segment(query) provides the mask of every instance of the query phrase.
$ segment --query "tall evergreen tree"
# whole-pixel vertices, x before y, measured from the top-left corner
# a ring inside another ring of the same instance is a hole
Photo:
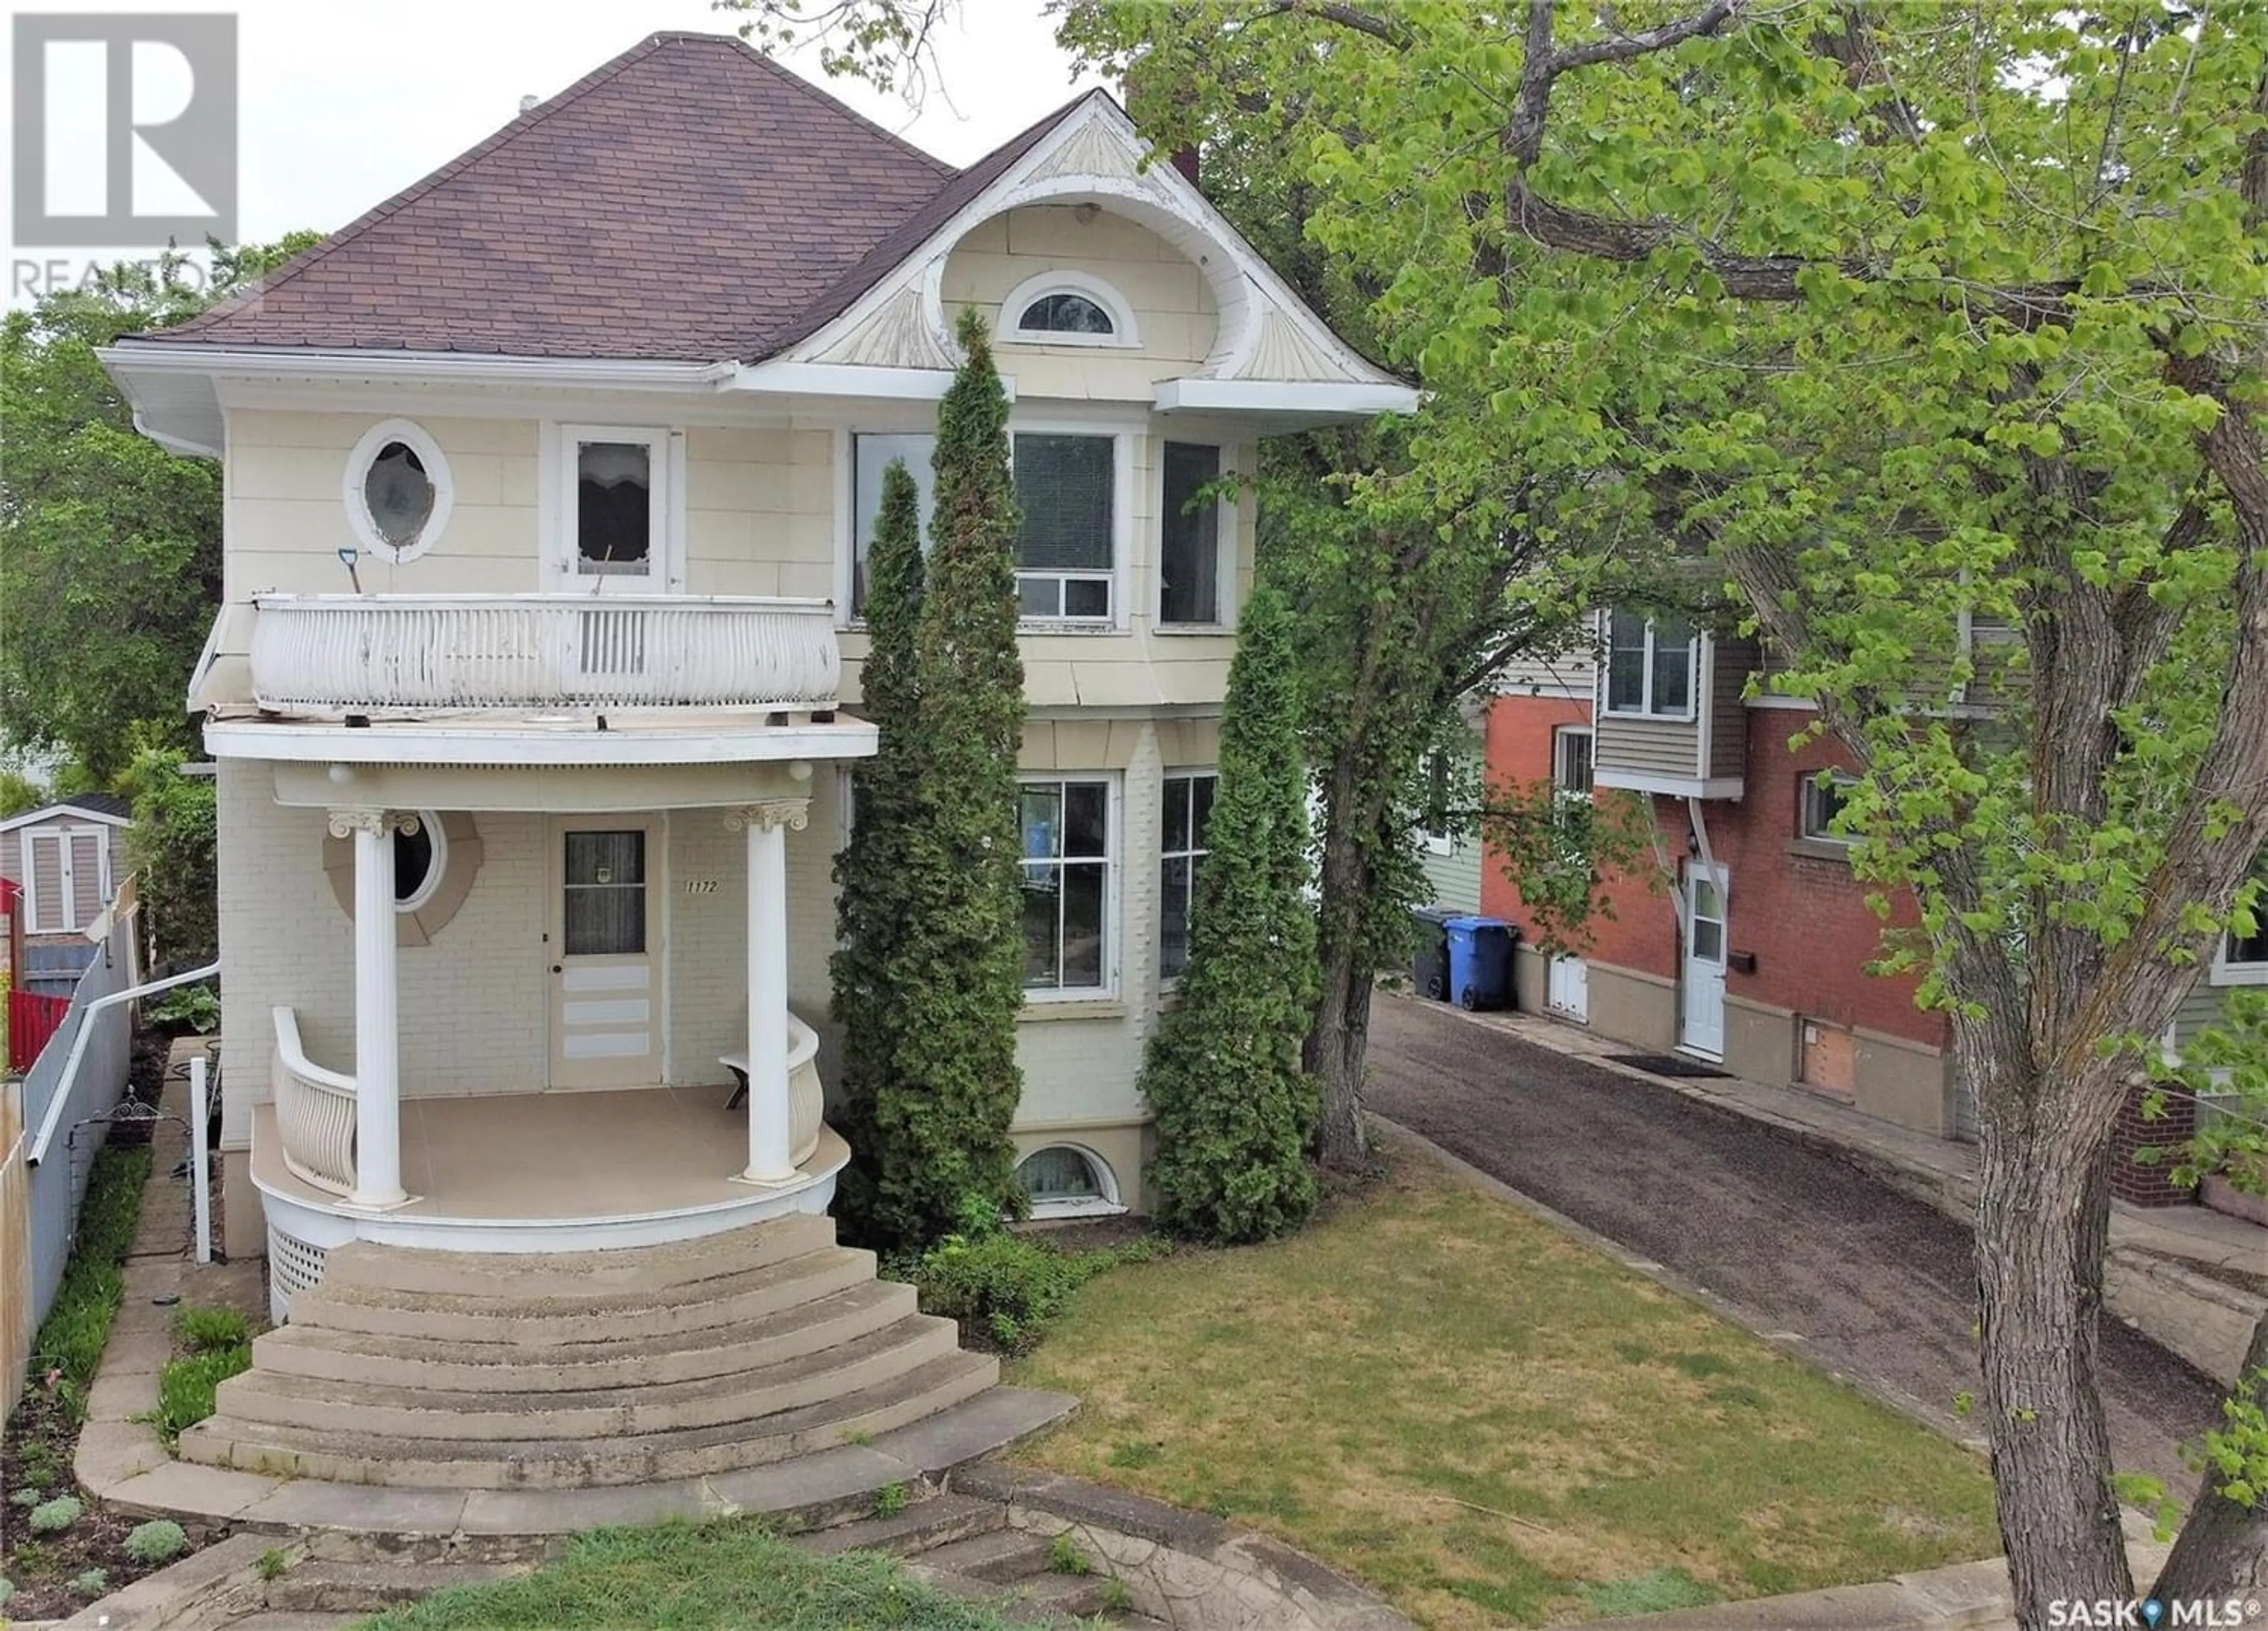
[[[924,585],[917,485],[902,461],[894,460],[884,472],[880,503],[867,562],[867,591],[864,607],[870,647],[862,672],[863,709],[879,728],[878,752],[853,768],[853,827],[849,842],[836,859],[838,946],[830,961],[834,1017],[844,1030],[843,1130],[853,1154],[839,1191],[839,1212],[854,1236],[872,1234],[877,1179],[885,1148],[879,1136],[878,1101],[897,1076],[904,1005],[900,996],[908,891],[919,883],[907,855],[907,834],[917,823],[924,770],[914,638]]]
[[[1164,1016],[1151,1045],[1140,1084],[1155,1113],[1159,1154],[1149,1172],[1154,1216],[1173,1231],[1224,1243],[1265,1239],[1298,1227],[1314,1209],[1316,1185],[1305,1155],[1320,1109],[1314,1082],[1301,1069],[1300,1050],[1316,995],[1315,919],[1303,892],[1308,878],[1306,781],[1298,736],[1300,720],[1293,613],[1280,592],[1260,588],[1242,613],[1222,726],[1217,791],[1205,832],[1207,852],[1197,883],[1179,1005]]]
[[[895,899],[902,915],[878,930],[893,937],[890,1040],[896,1068],[875,1092],[870,1232],[880,1242],[919,1246],[953,1230],[973,1205],[1017,1206],[1009,1127],[1022,1093],[1014,1028],[1022,1003],[1021,897],[1016,766],[1025,709],[1017,629],[1015,549],[1019,522],[1008,463],[1007,402],[982,320],[968,312],[957,331],[966,360],[939,407],[930,556],[913,631],[911,682],[920,777],[911,790]]]

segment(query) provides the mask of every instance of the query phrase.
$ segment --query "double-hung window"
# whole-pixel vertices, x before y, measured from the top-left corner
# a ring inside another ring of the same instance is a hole
[[[1160,975],[1167,980],[1177,978],[1186,967],[1199,871],[1207,851],[1206,828],[1217,789],[1217,775],[1212,772],[1171,773],[1165,778],[1160,878]]]
[[[1099,995],[1109,989],[1114,973],[1110,953],[1114,891],[1113,786],[1106,778],[1024,780],[1020,800],[1023,904],[1024,988],[1035,995]]]
[[[1564,797],[1589,798],[1594,790],[1594,731],[1590,726],[1565,726],[1553,731],[1553,784],[1557,792]]]
[[[852,439],[852,550],[850,610],[854,618],[864,614],[866,592],[866,567],[880,507],[884,471],[894,459],[902,459],[917,487],[918,525],[926,548],[933,503],[935,435],[929,433],[857,433]]]
[[[1026,431],[1013,437],[1014,487],[1021,518],[1017,552],[1020,614],[1025,620],[1095,624],[1108,624],[1116,616],[1119,437],[1114,435]]]
[[[1159,620],[1167,625],[1217,625],[1223,621],[1219,585],[1222,506],[1216,501],[1198,496],[1221,475],[1221,450],[1219,446],[1167,441],[1163,444]]]
[[[1649,619],[1638,613],[1617,610],[1609,615],[1607,709],[1611,714],[1680,719],[1691,718],[1693,712],[1694,636],[1690,626],[1672,618]]]

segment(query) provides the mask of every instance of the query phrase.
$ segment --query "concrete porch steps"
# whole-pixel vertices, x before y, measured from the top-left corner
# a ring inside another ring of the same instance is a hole
[[[504,1355],[494,1343],[450,1341],[335,1330],[295,1322],[258,1336],[253,1344],[256,1365],[272,1373],[416,1389],[478,1391],[491,1382],[501,1363],[515,1366],[514,1386],[524,1392],[562,1392],[685,1382],[758,1369],[847,1343],[914,1314],[917,1304],[913,1287],[892,1282],[869,1281],[800,1305],[753,1328],[731,1325],[651,1335],[622,1335],[549,1344],[521,1342]]]
[[[338,1483],[432,1490],[570,1490],[696,1479],[768,1466],[907,1427],[983,1393],[998,1380],[996,1358],[961,1352],[952,1324],[918,1312],[911,1289],[877,1282],[872,1253],[836,1245],[831,1219],[796,1216],[694,1242],[555,1257],[433,1253],[357,1243],[332,1253],[320,1284],[292,1296],[290,1324],[256,1340],[252,1370],[221,1385],[215,1414],[180,1436],[180,1458],[204,1466]]]

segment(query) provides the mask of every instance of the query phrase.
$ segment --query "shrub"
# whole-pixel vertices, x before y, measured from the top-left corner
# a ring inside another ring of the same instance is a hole
[[[0,1608],[4,1608],[14,1594],[15,1589],[11,1582],[4,1577],[0,1577]]]
[[[58,1533],[69,1529],[83,1515],[84,1506],[76,1496],[63,1495],[33,1508],[28,1519],[29,1529],[35,1534]]]
[[[217,1029],[221,1012],[218,995],[209,984],[202,983],[175,988],[151,1000],[144,1009],[144,1019],[154,1027],[173,1036],[191,1032],[204,1036]]]
[[[175,1333],[182,1345],[194,1355],[247,1345],[250,1339],[249,1322],[242,1313],[232,1309],[184,1305],[176,1312]]]
[[[148,1565],[163,1564],[180,1555],[187,1547],[187,1537],[180,1525],[170,1520],[157,1520],[138,1525],[129,1533],[123,1544],[124,1551],[136,1561]]]
[[[1067,1530],[1055,1536],[1050,1549],[1049,1567],[1052,1573],[1071,1576],[1086,1576],[1091,1570],[1091,1561],[1078,1548]]]
[[[134,768],[134,820],[127,834],[128,856],[141,878],[141,896],[159,960],[187,969],[213,961],[217,949],[216,869],[217,789],[212,782],[180,774],[181,754],[169,750],[150,750],[137,756]]]
[[[107,1589],[107,1572],[100,1568],[92,1568],[84,1571],[71,1580],[71,1589],[78,1594],[91,1598],[100,1597]]]
[[[1023,1236],[998,1231],[983,1237],[951,1236],[909,1265],[923,1311],[957,1320],[966,1332],[986,1337],[1007,1352],[1020,1352],[1034,1345],[1081,1285],[1111,1267],[1155,1255],[1157,1249],[1147,1242],[1072,1254]]]
[[[17,1489],[9,1495],[10,1503],[21,1507],[28,1508],[40,1503],[46,1498],[40,1488],[28,1487]]]
[[[160,1373],[155,1423],[169,1449],[175,1444],[181,1430],[211,1415],[216,1408],[216,1392],[219,1383],[251,1368],[250,1348],[241,1345],[170,1361]]]

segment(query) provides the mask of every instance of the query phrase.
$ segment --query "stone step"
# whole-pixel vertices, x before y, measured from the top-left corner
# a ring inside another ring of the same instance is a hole
[[[323,1282],[291,1297],[291,1322],[322,1328],[451,1341],[523,1345],[590,1341],[594,1328],[611,1326],[647,1334],[675,1333],[774,1319],[783,1312],[874,1279],[874,1257],[869,1251],[833,1246],[689,1285],[652,1289],[628,1288],[580,1295],[524,1298],[409,1291],[392,1287]]]
[[[253,1343],[255,1367],[262,1371],[334,1381],[423,1389],[485,1391],[500,1385],[526,1392],[583,1390],[683,1382],[742,1372],[842,1345],[901,1320],[917,1310],[914,1288],[895,1282],[869,1281],[782,1311],[755,1328],[730,1324],[655,1334],[632,1324],[608,1334],[562,1342],[460,1342],[291,1324],[259,1335]]]
[[[1005,1528],[1006,1507],[996,1501],[946,1493],[913,1502],[906,1510],[892,1517],[862,1518],[799,1537],[799,1545],[819,1555],[835,1555],[855,1550],[882,1551],[902,1556],[916,1555],[969,1537]]]
[[[330,1613],[307,1613],[264,1609],[226,1621],[223,1631],[344,1631],[362,1624],[369,1616],[363,1612]]]
[[[664,1481],[762,1466],[905,1427],[979,1395],[998,1380],[997,1358],[954,1351],[887,1381],[762,1420],[590,1442],[552,1440],[431,1440],[348,1430],[313,1430],[239,1420],[223,1412],[185,1431],[179,1441],[181,1458],[206,1465],[347,1483],[424,1488],[566,1488]]]
[[[740,1372],[692,1380],[584,1391],[521,1388],[519,1364],[494,1365],[488,1385],[479,1390],[435,1390],[306,1378],[256,1368],[221,1384],[217,1408],[234,1419],[318,1433],[345,1424],[358,1432],[420,1440],[603,1440],[755,1421],[882,1384],[958,1350],[954,1322],[915,1313],[841,1345]]]
[[[835,1222],[824,1215],[799,1214],[725,1232],[649,1246],[579,1252],[527,1253],[472,1253],[355,1243],[335,1249],[326,1258],[325,1283],[390,1289],[423,1295],[524,1298],[570,1297],[593,1292],[689,1286],[834,1245]]]
[[[919,1560],[926,1566],[971,1578],[1001,1584],[1045,1571],[1053,1549],[1051,1539],[1020,1530],[1004,1527],[925,1550]]]
[[[420,1562],[398,1558],[383,1561],[302,1561],[263,1585],[266,1605],[269,1611],[298,1613],[365,1613],[421,1599],[449,1587],[488,1583],[528,1572],[521,1565]]]
[[[1027,1608],[1079,1620],[1101,1613],[1105,1603],[1107,1576],[1099,1574],[1074,1575],[1043,1573],[1014,1580],[1005,1593],[1010,1618],[1014,1618]]]

